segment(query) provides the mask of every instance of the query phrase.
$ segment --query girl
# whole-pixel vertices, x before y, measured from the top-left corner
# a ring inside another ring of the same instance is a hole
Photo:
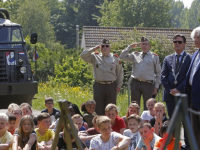
[[[92,128],[93,126],[92,120],[97,114],[95,112],[96,102],[93,100],[88,100],[87,102],[82,104],[81,106],[81,110],[85,113],[83,113],[83,118],[87,123],[89,128]]]
[[[152,119],[154,116],[155,118],[155,113],[154,106],[156,102],[157,104],[157,102],[154,98],[150,98],[148,101],[147,99],[146,106],[148,110],[147,111],[143,111],[142,115],[141,116],[142,119],[144,123],[147,122],[149,122],[151,118]]]
[[[127,124],[126,119],[127,121],[127,119],[130,115],[135,114],[139,115],[140,106],[138,105],[136,101],[132,101],[129,106],[127,111],[126,116],[122,117],[126,125],[126,127],[128,127]]]
[[[154,109],[156,114],[154,118],[153,118],[149,121],[151,125],[151,126],[155,128],[155,132],[159,137],[160,135],[160,128],[162,127],[163,123],[164,122],[168,120],[168,118],[166,116],[165,109],[165,105],[161,102],[159,102],[155,104]]]
[[[13,141],[13,147],[12,145],[13,150],[35,150],[37,149],[37,145],[36,132],[34,130],[34,124],[33,119],[30,115],[26,115],[22,117],[19,124],[19,127],[14,134]]]

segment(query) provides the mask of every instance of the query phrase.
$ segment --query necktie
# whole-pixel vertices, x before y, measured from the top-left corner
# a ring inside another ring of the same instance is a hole
[[[146,54],[147,53],[143,53],[142,56],[142,58],[144,58]]]
[[[179,59],[181,55],[177,55],[176,58],[177,56],[176,61],[176,74],[178,71],[179,63]]]

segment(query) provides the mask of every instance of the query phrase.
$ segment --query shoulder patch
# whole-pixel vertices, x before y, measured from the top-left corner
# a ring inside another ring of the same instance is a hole
[[[116,54],[113,55],[118,58],[120,57]]]
[[[155,53],[154,53],[153,54],[157,56],[159,55]]]
[[[99,52],[95,52],[95,54],[99,54]]]

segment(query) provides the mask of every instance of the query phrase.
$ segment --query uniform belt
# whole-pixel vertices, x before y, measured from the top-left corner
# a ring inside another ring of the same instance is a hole
[[[103,84],[110,84],[116,81],[97,81],[98,83]]]
[[[134,78],[136,80],[143,82],[145,82],[153,84],[154,83],[153,80],[145,80]]]

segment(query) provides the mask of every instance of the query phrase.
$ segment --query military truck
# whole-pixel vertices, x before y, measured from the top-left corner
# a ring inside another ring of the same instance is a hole
[[[22,32],[22,28],[19,24],[11,22],[10,20],[8,11],[5,9],[0,8],[0,108],[7,108],[10,103],[13,103],[20,104],[24,102],[31,104],[32,100],[34,96],[38,91],[38,84],[35,80],[34,82],[34,73],[31,69],[31,66],[29,61],[26,47],[26,43],[23,36]],[[37,42],[37,34],[32,34],[31,37],[31,43],[34,44]]]

